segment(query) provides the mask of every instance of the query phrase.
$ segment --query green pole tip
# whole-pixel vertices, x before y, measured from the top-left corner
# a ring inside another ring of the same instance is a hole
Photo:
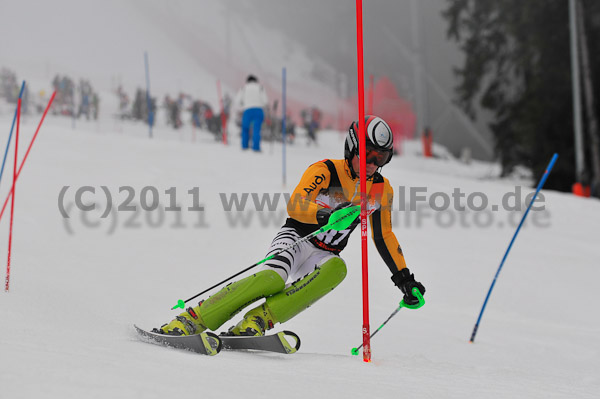
[[[359,352],[358,348],[352,348],[351,353],[351,354],[355,356],[359,354]]]
[[[172,306],[172,310],[174,310],[178,308],[184,309],[185,307],[185,303],[184,301],[180,299],[177,304],[173,308]]]

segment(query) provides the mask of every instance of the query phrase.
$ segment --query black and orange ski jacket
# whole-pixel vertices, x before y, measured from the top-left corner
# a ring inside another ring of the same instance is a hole
[[[334,208],[341,203],[348,202],[360,205],[360,181],[351,171],[347,161],[342,160],[325,160],[312,164],[305,172],[290,198],[287,208],[289,216],[284,226],[294,228],[303,236],[310,234],[319,228],[316,218],[317,211],[322,208]],[[405,268],[406,264],[401,248],[395,235],[392,230],[391,219],[391,211],[393,200],[393,190],[388,180],[379,173],[375,173],[372,177],[367,180],[367,196],[368,200],[367,211],[370,222],[373,240],[380,255],[392,273]],[[339,231],[332,230],[318,235],[311,240],[314,245],[334,253],[339,253],[346,245],[350,234],[360,222],[360,217],[347,230]]]

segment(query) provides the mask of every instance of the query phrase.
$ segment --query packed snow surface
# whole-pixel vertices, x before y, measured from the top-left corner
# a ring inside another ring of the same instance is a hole
[[[217,141],[207,132],[186,127],[178,132],[159,124],[150,140],[145,125],[119,122],[106,118],[94,123],[50,116],[43,126],[17,183],[9,293],[0,293],[0,398],[177,398],[190,397],[391,398],[576,398],[597,397],[600,386],[600,323],[597,314],[600,248],[598,244],[600,202],[543,190],[545,210],[531,212],[498,279],[474,344],[468,341],[483,300],[522,213],[506,211],[501,205],[503,196],[516,190],[514,181],[497,179],[497,165],[477,163],[466,165],[452,159],[420,159],[417,143],[406,143],[404,155],[396,157],[382,170],[396,191],[393,223],[410,269],[426,288],[426,305],[418,310],[403,309],[372,339],[372,364],[349,352],[361,343],[362,315],[360,238],[356,231],[342,255],[350,271],[344,283],[312,307],[283,326],[302,337],[302,349],[295,355],[225,352],[211,358],[143,343],[135,333],[133,323],[149,329],[169,321],[177,314],[170,307],[261,259],[285,217],[284,193],[290,193],[308,165],[321,159],[343,157],[343,133],[322,131],[318,146],[307,146],[303,135],[286,148],[286,185],[283,181],[281,144],[263,142],[262,153],[241,152],[237,135],[232,133],[228,147]],[[370,326],[373,332],[395,309],[402,295],[390,280],[390,273],[369,241]],[[485,194],[489,210],[435,211],[427,202],[433,196],[438,206],[457,189],[464,195],[460,203],[478,206]],[[31,115],[22,121],[19,151],[22,159],[40,117]],[[3,200],[12,184],[13,162],[11,146],[0,188]],[[2,254],[6,260],[11,202],[2,217]],[[6,143],[13,114],[0,115],[0,142]],[[274,210],[262,209],[252,199],[279,199]],[[227,202],[248,192],[244,212]],[[410,212],[410,192],[428,197]],[[534,189],[521,184],[521,200]],[[109,192],[113,209],[102,218],[108,202]],[[84,212],[78,208],[95,203],[96,209]],[[158,210],[152,210],[154,195],[160,203]],[[80,188],[80,207],[75,202]]]

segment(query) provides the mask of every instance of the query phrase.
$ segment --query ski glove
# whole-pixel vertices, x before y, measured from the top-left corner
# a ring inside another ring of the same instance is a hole
[[[352,205],[352,203],[350,202],[344,202],[335,207],[335,209],[327,208],[323,208],[318,210],[316,216],[317,222],[320,227],[327,225],[327,224],[332,213],[333,213],[338,210],[345,208]]]
[[[391,278],[395,285],[403,292],[404,296],[404,302],[408,305],[417,305],[419,302],[418,298],[412,295],[412,289],[415,287],[419,289],[421,295],[424,295],[425,289],[423,285],[419,282],[415,281],[414,274],[411,274],[408,268],[405,268],[394,273]]]

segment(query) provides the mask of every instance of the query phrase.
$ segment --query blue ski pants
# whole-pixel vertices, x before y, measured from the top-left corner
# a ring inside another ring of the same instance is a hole
[[[249,133],[250,125],[252,124],[253,135],[252,136],[252,149],[255,151],[260,151],[261,130],[261,126],[263,122],[264,118],[264,112],[262,108],[249,108],[244,111],[242,117],[242,148],[246,150],[249,146]]]

